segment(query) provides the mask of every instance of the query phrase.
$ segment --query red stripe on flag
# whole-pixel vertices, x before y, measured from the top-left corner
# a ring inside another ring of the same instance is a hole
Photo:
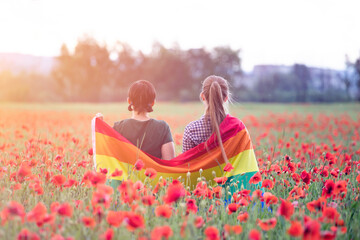
[[[245,126],[242,121],[228,114],[227,116],[219,126],[222,140],[222,142],[225,142],[232,137],[245,128]],[[205,144],[204,142],[182,154],[180,156],[184,155],[183,157],[189,160],[196,158],[203,154],[203,152],[207,150],[211,150],[217,147],[216,134],[212,134]],[[117,139],[120,141],[126,142],[131,144],[129,141],[102,120],[97,117],[95,127],[95,131]],[[162,160],[148,154],[146,154],[154,160],[162,164],[168,165],[170,163],[166,160]],[[178,161],[174,159],[172,161]],[[177,165],[179,164],[171,163]]]

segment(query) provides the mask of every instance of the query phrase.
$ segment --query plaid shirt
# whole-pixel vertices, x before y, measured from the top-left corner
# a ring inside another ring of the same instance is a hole
[[[190,122],[185,128],[183,136],[183,152],[185,152],[198,145],[204,142],[211,136],[212,132],[210,121],[210,119],[206,118],[203,115],[201,118],[195,121]]]

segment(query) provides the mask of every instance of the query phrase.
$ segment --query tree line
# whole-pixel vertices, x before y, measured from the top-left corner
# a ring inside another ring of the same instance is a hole
[[[150,54],[145,54],[140,51],[134,51],[129,45],[121,43],[117,44],[114,49],[110,50],[105,46],[101,46],[93,39],[86,39],[79,42],[75,48],[74,52],[71,54],[65,44],[61,49],[61,55],[57,58],[58,63],[52,73],[52,76],[59,87],[60,93],[66,101],[110,101],[125,100],[128,86],[133,82],[140,79],[145,79],[151,81],[155,86],[158,92],[158,98],[166,100],[186,101],[191,100],[198,99],[199,89],[201,85],[201,81],[207,76],[211,74],[217,74],[231,80],[234,74],[241,75],[239,50],[233,50],[228,47],[218,47],[208,50],[203,48],[199,49],[182,50],[177,47],[168,49],[159,43],[154,43]]]
[[[240,49],[233,49],[227,46],[221,46],[210,49],[202,48],[183,50],[176,46],[168,48],[159,43],[154,43],[149,54],[133,50],[128,44],[119,42],[114,46],[110,47],[99,44],[94,38],[87,38],[79,40],[74,50],[70,51],[66,45],[61,46],[61,53],[56,59],[56,63],[50,75],[46,76],[36,73],[24,73],[16,75],[9,72],[0,72],[0,100],[21,101],[65,101],[74,102],[122,101],[126,100],[127,90],[131,83],[140,79],[150,80],[158,91],[158,100],[187,101],[198,100],[202,81],[208,76],[213,74],[221,76],[229,80],[235,101],[288,102],[319,102],[360,100],[360,57],[353,63],[347,61],[346,69],[335,77],[340,81],[336,86],[327,83],[327,78],[321,71],[317,72],[303,64],[294,64],[285,71],[274,70],[260,74],[250,76],[241,69]],[[355,96],[349,89],[357,89]]]

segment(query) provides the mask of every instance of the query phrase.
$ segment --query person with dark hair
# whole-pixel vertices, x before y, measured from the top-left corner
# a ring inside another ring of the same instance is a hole
[[[220,123],[224,120],[227,115],[227,108],[226,103],[228,102],[230,95],[228,83],[224,78],[217,76],[212,75],[206,78],[203,82],[202,87],[202,91],[200,94],[200,98],[205,105],[205,114],[199,119],[195,121],[189,123],[185,128],[183,136],[183,153],[198,145],[201,143],[206,142],[209,137],[214,133],[216,134],[219,146],[220,146],[223,157],[227,162],[227,159],[221,139],[219,127]]]
[[[169,160],[175,157],[175,153],[173,140],[169,126],[165,121],[150,118],[149,113],[153,111],[153,107],[155,103],[156,93],[154,86],[148,81],[144,80],[140,80],[133,83],[129,88],[127,101],[129,102],[128,110],[132,112],[132,117],[121,121],[115,122],[113,128],[133,144],[145,152],[160,159]]]

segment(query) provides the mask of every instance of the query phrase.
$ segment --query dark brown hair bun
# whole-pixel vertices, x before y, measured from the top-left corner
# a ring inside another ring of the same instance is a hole
[[[152,112],[153,110],[152,106],[155,100],[156,94],[156,92],[154,86],[148,81],[144,80],[140,80],[135,82],[130,86],[128,93],[128,97],[130,101],[130,105],[128,106],[128,110],[131,111],[136,111],[140,113],[145,112]]]

